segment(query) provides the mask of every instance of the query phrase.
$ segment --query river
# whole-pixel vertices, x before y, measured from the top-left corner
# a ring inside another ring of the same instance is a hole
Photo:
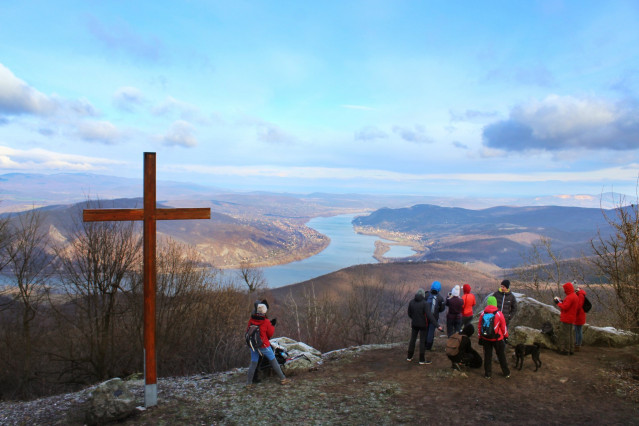
[[[262,268],[264,276],[270,288],[274,288],[305,281],[323,275],[354,265],[363,264],[378,263],[374,256],[375,242],[380,237],[359,234],[355,232],[351,222],[356,215],[339,215],[331,217],[319,217],[310,220],[306,225],[331,238],[331,242],[328,247],[321,252],[306,259],[282,265]],[[410,247],[394,245],[384,257],[403,257],[415,254]]]

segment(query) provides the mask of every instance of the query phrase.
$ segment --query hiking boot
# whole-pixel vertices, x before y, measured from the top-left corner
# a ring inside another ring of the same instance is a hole
[[[511,377],[510,374],[510,373],[503,376],[507,379],[509,379]]]
[[[408,362],[412,362],[412,358],[407,358],[406,361]]]
[[[487,379],[491,379],[491,376],[485,375],[484,378]]]
[[[285,378],[280,381],[281,386],[282,385],[287,385],[291,383],[291,380],[287,378]]]

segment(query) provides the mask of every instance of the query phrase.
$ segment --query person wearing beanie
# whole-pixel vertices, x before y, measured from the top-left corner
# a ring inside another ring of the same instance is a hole
[[[510,281],[506,279],[501,282],[499,290],[492,294],[496,299],[497,303],[497,307],[503,314],[506,320],[507,326],[515,315],[517,310],[517,301],[515,296],[511,293],[510,288]]]
[[[434,281],[431,286],[431,288],[427,297],[426,302],[427,307],[426,312],[428,324],[426,343],[426,347],[427,353],[431,353],[435,335],[435,330],[443,331],[443,328],[438,324],[439,318],[439,313],[445,311],[445,301],[443,297],[440,293],[441,289],[441,283],[438,281]],[[425,361],[425,364],[431,364],[432,362],[431,358],[428,354]]]
[[[285,377],[275,356],[269,340],[274,335],[274,326],[266,315],[268,308],[265,303],[258,303],[255,309],[256,312],[251,315],[247,327],[247,332],[251,325],[255,325],[259,326],[260,336],[263,343],[261,347],[256,350],[249,347],[251,355],[251,362],[248,371],[248,377],[247,386],[252,385],[254,378],[254,374],[258,366],[261,356],[266,357],[273,370],[280,379],[282,385],[288,384],[290,380]]]
[[[420,364],[425,364],[425,355],[427,328],[426,311],[427,308],[425,294],[425,290],[420,288],[414,297],[409,303],[408,308],[408,315],[411,320],[411,335],[407,355],[407,361],[411,363],[414,354],[417,337],[419,334],[419,360]]]
[[[470,338],[474,333],[474,328],[472,324],[467,324],[461,332],[461,340],[458,354],[454,356],[447,355],[451,361],[453,369],[460,370],[460,364],[471,368],[480,368],[482,365],[482,358],[480,354],[472,348],[472,343]]]
[[[504,339],[508,339],[508,331],[505,317],[502,312],[498,309],[498,302],[495,296],[489,296],[487,299],[487,306],[481,314],[478,322],[479,332],[479,343],[484,349],[484,360],[485,378],[490,379],[492,376],[492,354],[494,349],[497,355],[504,377],[509,378],[510,372],[505,353],[505,343]]]
[[[563,301],[556,296],[554,300],[560,310],[560,318],[559,343],[559,353],[563,355],[573,355],[574,351],[574,342],[573,325],[576,321],[579,302],[579,298],[575,292],[573,284],[569,282],[562,285],[566,296]]]
[[[463,301],[459,296],[460,290],[459,285],[456,285],[451,292],[446,300],[446,306],[448,307],[448,311],[446,316],[447,326],[447,336],[449,337],[455,333],[461,330],[462,319]]]
[[[464,327],[472,322],[473,316],[474,315],[473,308],[476,304],[476,300],[475,295],[471,293],[471,286],[468,284],[464,284],[462,288],[463,290],[463,294],[462,298],[463,302],[462,321],[462,327]]]

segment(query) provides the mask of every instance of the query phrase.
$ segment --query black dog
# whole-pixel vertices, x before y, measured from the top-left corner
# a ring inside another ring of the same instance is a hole
[[[517,344],[515,348],[516,361],[515,368],[522,369],[525,356],[530,354],[535,364],[535,372],[541,367],[542,363],[540,359],[540,346],[537,342],[532,345],[527,345],[523,344]]]

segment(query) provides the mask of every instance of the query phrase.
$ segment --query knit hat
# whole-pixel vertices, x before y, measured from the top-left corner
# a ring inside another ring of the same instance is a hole
[[[465,294],[469,294],[471,291],[471,286],[468,284],[464,284],[463,287],[463,293]]]
[[[491,295],[487,299],[487,306],[497,306],[497,301],[495,297]]]
[[[425,290],[421,288],[419,289],[418,290],[416,294],[417,296],[422,295],[420,296],[425,297]]]
[[[508,289],[509,289],[510,285],[510,281],[506,279],[501,282],[501,286],[503,286]]]
[[[434,281],[431,286],[431,291],[433,291],[433,290],[438,293],[439,292],[441,291],[441,283],[438,281]]]
[[[456,285],[452,290],[451,292],[452,296],[457,296],[458,298],[460,293],[460,289],[459,285]]]
[[[461,333],[463,335],[465,335],[469,337],[473,335],[474,333],[474,326],[471,324],[467,324],[463,329]]]
[[[264,304],[259,304],[257,307],[257,313],[262,314],[266,314],[268,309],[266,305]]]

